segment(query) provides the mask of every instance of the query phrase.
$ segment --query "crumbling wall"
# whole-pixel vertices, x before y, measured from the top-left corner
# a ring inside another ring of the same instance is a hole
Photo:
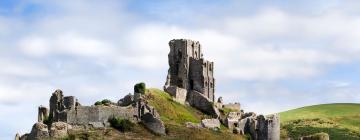
[[[121,117],[125,119],[134,120],[135,111],[133,107],[129,107],[111,106],[81,106],[74,109],[64,112],[63,111],[61,116],[63,116],[60,121],[63,121],[68,123],[71,124],[86,125],[90,123],[88,122],[107,122],[110,117]]]
[[[181,88],[174,86],[170,86],[165,89],[165,91],[169,93],[176,101],[182,104],[185,104],[187,95],[187,90],[183,88]]]
[[[47,118],[49,114],[49,112],[47,108],[43,106],[39,106],[38,109],[38,122],[42,122],[46,119],[44,118]]]
[[[221,107],[226,108],[236,111],[241,111],[241,107],[240,103],[231,103],[227,104],[222,104],[224,105]]]
[[[280,115],[278,114],[274,114],[270,116],[269,116],[267,120],[268,122],[268,139],[271,140],[279,140],[280,138]]]

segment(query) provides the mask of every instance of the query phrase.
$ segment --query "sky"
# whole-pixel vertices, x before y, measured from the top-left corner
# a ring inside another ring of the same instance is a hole
[[[76,96],[83,105],[90,105],[98,100],[107,98],[115,102],[133,90],[133,85],[139,82],[145,82],[147,87],[162,88],[165,82],[168,68],[167,56],[169,50],[168,41],[183,38],[200,41],[205,58],[215,63],[214,74],[216,81],[216,97],[222,96],[225,102],[240,102],[242,109],[260,114],[269,114],[309,105],[329,103],[360,103],[360,97],[360,23],[360,1],[352,0],[307,0],[295,1],[273,0],[183,0],[179,1],[173,0],[54,0],[0,0],[0,111],[0,140],[13,139],[16,133],[24,134],[30,131],[32,126],[37,120],[37,106],[42,105],[48,106],[50,95],[57,89],[63,90],[65,96],[71,95]]]

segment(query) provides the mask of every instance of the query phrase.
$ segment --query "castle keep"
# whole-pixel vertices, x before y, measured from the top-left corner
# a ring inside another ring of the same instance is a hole
[[[218,111],[211,105],[215,100],[215,80],[213,75],[214,67],[214,63],[206,60],[203,58],[202,49],[200,43],[196,41],[185,39],[174,39],[169,42],[170,52],[168,56],[169,68],[164,90],[174,97],[177,102],[183,103],[187,102],[194,107],[213,115],[216,116],[218,115]]]

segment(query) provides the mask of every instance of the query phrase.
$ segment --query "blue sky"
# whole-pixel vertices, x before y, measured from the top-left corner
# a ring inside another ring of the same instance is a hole
[[[65,95],[75,95],[82,104],[89,105],[100,99],[107,98],[115,101],[132,91],[134,84],[143,80],[150,87],[162,88],[168,70],[167,57],[169,50],[168,41],[174,38],[187,38],[200,41],[203,47],[204,57],[215,62],[216,96],[223,96],[226,102],[240,102],[244,110],[266,114],[278,112],[307,105],[340,102],[360,103],[360,75],[360,2],[353,0],[344,1],[338,0],[267,1],[229,0],[220,1],[190,0],[180,1],[170,0],[131,0],[127,1],[67,0],[56,1],[36,0],[1,0],[0,5],[0,78],[0,139],[13,139],[17,131],[22,134],[30,131],[32,124],[37,120],[37,106],[47,105],[51,93],[57,89],[62,89]]]

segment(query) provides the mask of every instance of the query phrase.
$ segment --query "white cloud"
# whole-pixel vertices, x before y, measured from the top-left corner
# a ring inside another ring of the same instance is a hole
[[[100,57],[113,56],[114,50],[112,44],[106,42],[95,38],[91,38],[72,33],[64,33],[54,37],[47,37],[33,36],[24,38],[20,40],[18,45],[22,52],[28,55],[36,57],[42,57],[54,54],[65,54],[77,56],[82,57]]]

